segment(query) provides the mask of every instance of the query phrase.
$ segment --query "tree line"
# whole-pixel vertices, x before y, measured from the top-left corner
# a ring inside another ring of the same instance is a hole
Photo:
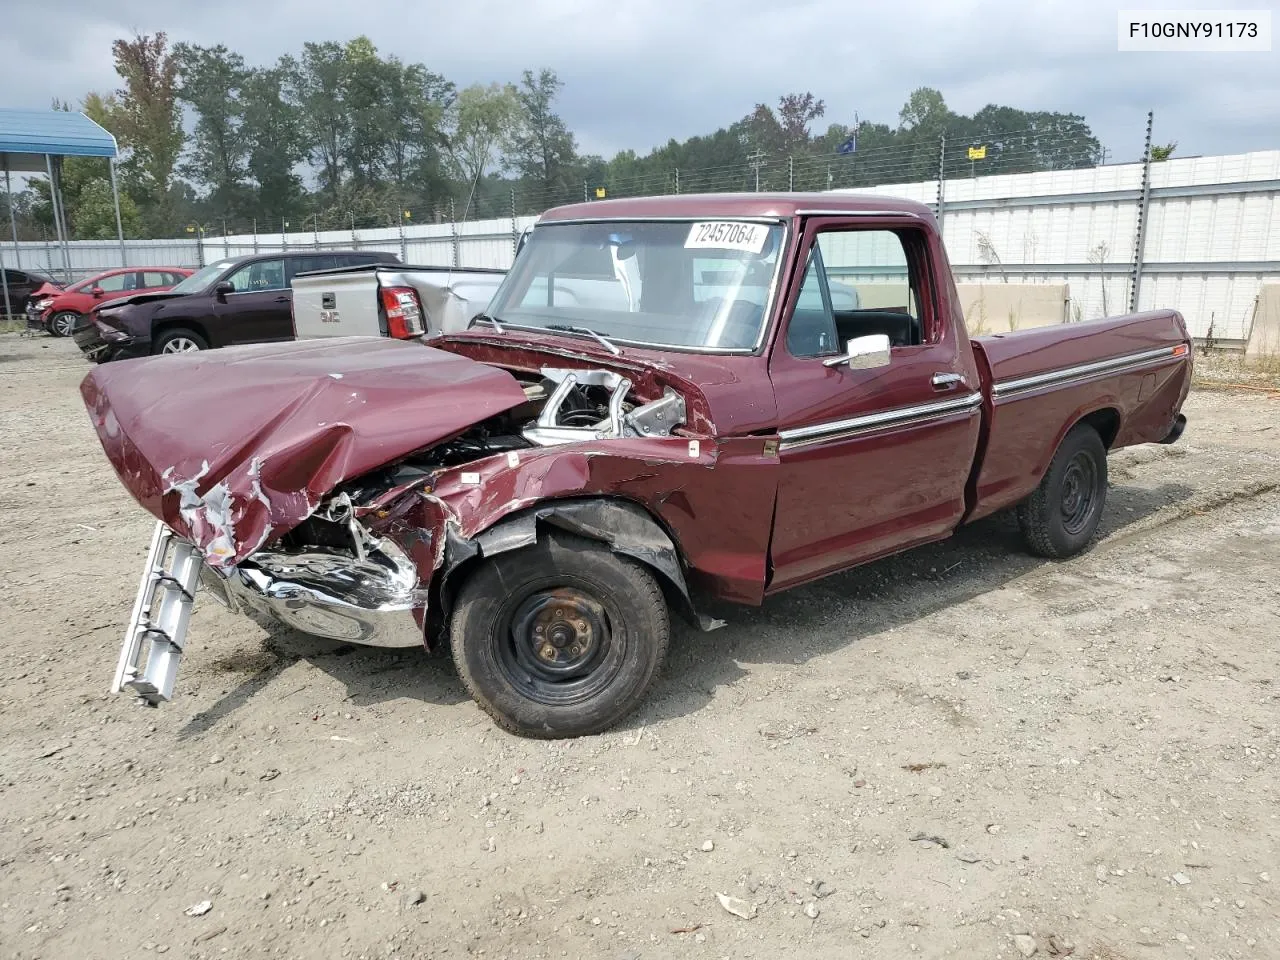
[[[197,230],[218,234],[226,223],[238,230],[324,229],[534,213],[551,205],[590,197],[705,190],[811,189],[933,179],[941,166],[946,177],[1089,166],[1100,162],[1102,149],[1082,116],[990,105],[970,116],[953,113],[938,90],[923,87],[911,93],[894,124],[857,120],[820,127],[826,104],[809,92],[788,94],[711,133],[668,142],[642,155],[626,149],[609,158],[580,154],[575,136],[556,109],[562,83],[552,69],[524,70],[519,80],[459,87],[427,66],[380,54],[370,39],[311,43],[267,66],[254,66],[224,45],[173,44],[158,33],[117,40],[112,48],[119,89],[86,94],[78,108],[115,135],[123,153],[118,166],[125,235],[164,237]],[[66,214],[75,238],[111,238],[116,230],[105,161],[70,157],[61,165]],[[26,236],[51,233],[53,220],[48,184],[38,179],[14,200]]]

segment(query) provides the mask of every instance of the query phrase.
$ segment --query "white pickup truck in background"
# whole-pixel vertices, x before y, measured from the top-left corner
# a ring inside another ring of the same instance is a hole
[[[508,271],[501,269],[490,269],[381,265],[374,265],[299,273],[291,283],[294,332],[296,340],[359,336],[420,339],[465,329],[474,315],[483,311]]]

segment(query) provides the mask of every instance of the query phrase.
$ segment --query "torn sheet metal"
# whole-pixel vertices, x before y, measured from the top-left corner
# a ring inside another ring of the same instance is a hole
[[[106,454],[126,487],[147,510],[197,545],[213,567],[231,566],[304,520],[335,486],[456,434],[472,424],[525,402],[521,384],[508,372],[455,354],[385,338],[341,338],[331,340],[252,345],[127,361],[95,367],[81,383],[81,393]]]
[[[545,368],[581,375],[604,367],[632,379],[635,397],[649,404],[664,397],[668,387],[687,402],[686,423],[692,433],[713,437],[742,436],[776,427],[777,407],[773,391],[760,389],[760,384],[768,382],[768,361],[765,355],[723,355],[667,351],[626,345],[622,356],[614,356],[589,341],[568,341],[563,336],[526,329],[520,331],[520,344],[492,336],[487,329],[478,328],[432,341],[440,349],[539,376]]]

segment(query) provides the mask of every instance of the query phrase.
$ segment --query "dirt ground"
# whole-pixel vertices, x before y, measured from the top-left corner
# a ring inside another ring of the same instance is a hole
[[[0,645],[0,958],[249,957],[723,958],[973,957],[1228,958],[1280,957],[1280,401],[1260,391],[1196,391],[1185,408],[1191,423],[1181,444],[1116,453],[1103,536],[1090,553],[1057,565],[1028,558],[1005,517],[982,523],[953,539],[783,596],[712,634],[677,633],[667,671],[647,705],[619,731],[575,742],[527,742],[500,732],[466,697],[448,659],[346,648],[262,630],[208,602],[198,604],[175,701],[155,711],[106,693],[152,524],[112,475],[75,390],[87,368],[70,342],[0,336]],[[739,899],[742,919],[723,908],[716,894]]]

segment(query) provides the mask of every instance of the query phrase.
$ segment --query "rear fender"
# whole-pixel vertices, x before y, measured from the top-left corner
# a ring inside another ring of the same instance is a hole
[[[1036,465],[1037,484],[1043,479],[1066,436],[1082,422],[1091,422],[1098,431],[1105,445],[1109,450],[1121,425],[1120,398],[1109,393],[1092,398],[1087,404],[1082,405],[1066,418],[1052,444],[1042,454],[1040,461]],[[1105,421],[1112,421],[1112,426],[1104,426]],[[1110,438],[1106,433],[1110,429]]]

